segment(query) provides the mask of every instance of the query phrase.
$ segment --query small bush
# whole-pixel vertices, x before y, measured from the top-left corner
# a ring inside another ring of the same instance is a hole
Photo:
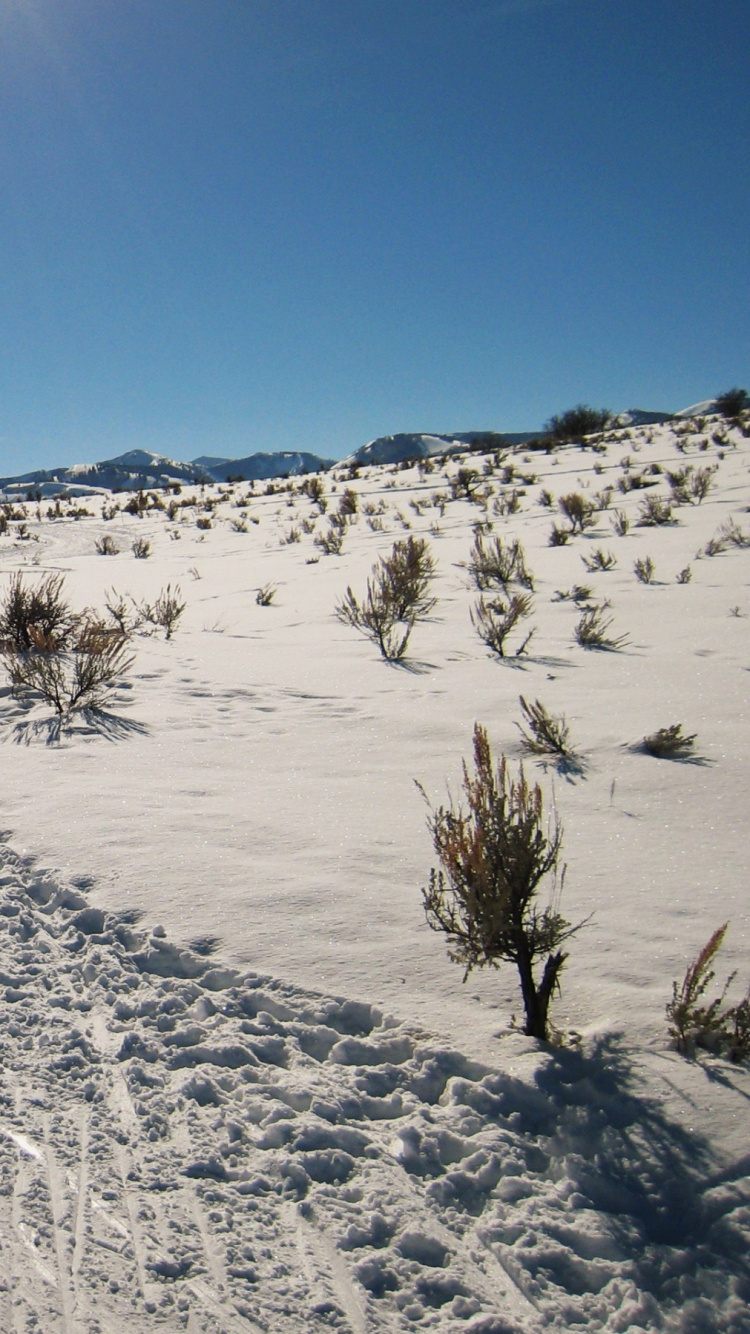
[[[583,531],[593,526],[595,522],[596,507],[592,502],[579,493],[572,493],[558,498],[558,506],[568,520],[571,526],[570,530],[572,534]]]
[[[644,584],[650,585],[654,583],[655,570],[655,566],[651,557],[639,558],[634,562],[634,572],[638,580]]]
[[[720,536],[714,535],[708,542],[703,550],[703,554],[707,557],[712,558],[726,551],[727,547],[727,542]],[[697,556],[700,556],[700,551]]]
[[[593,589],[589,586],[584,586],[576,584],[570,589],[566,590],[558,589],[555,593],[551,601],[572,601],[578,604],[583,604],[590,600],[593,595]]]
[[[160,593],[153,604],[144,602],[137,608],[143,620],[165,631],[165,639],[170,640],[186,606],[185,602],[181,601],[181,589],[177,585],[173,591],[170,584]]]
[[[679,572],[676,578],[676,582],[679,584],[686,584],[690,582],[692,578],[692,571],[690,565],[688,565]]]
[[[272,605],[274,601],[277,591],[277,587],[270,582],[257,590],[256,595],[256,604],[265,607]]]
[[[553,523],[549,539],[549,545],[554,547],[567,544],[570,538],[571,534],[570,530],[561,528],[556,524]]]
[[[390,554],[376,563],[367,582],[365,597],[360,604],[350,586],[336,609],[337,617],[359,631],[377,645],[384,659],[388,661],[401,661],[404,655],[415,623],[429,614],[435,604],[435,599],[429,595],[429,588],[435,573],[435,563],[426,540],[411,537],[396,541]]]
[[[589,556],[583,555],[581,558],[586,568],[589,572],[602,571],[608,571],[615,567],[617,563],[617,559],[612,552],[605,552],[602,548],[598,548]]]
[[[337,555],[341,553],[343,545],[344,535],[344,531],[331,524],[326,533],[316,535],[314,539],[314,545],[320,549],[325,555]]]
[[[674,471],[667,471],[667,478],[669,482],[672,502],[676,505],[685,505],[691,503],[692,498],[691,489],[691,478],[694,471],[692,465],[686,465]]]
[[[506,590],[511,583],[517,583],[523,587],[533,591],[534,579],[525,562],[525,553],[521,543],[515,540],[506,547],[501,537],[495,537],[487,544],[482,534],[477,532],[470,557],[469,572],[478,590],[483,591],[498,586]]]
[[[127,637],[88,614],[79,620],[65,647],[53,646],[39,633],[31,652],[24,653],[13,650],[5,653],[5,663],[14,695],[40,695],[61,718],[83,708],[99,708],[132,664],[133,657],[127,652]]]
[[[522,724],[515,724],[519,728],[523,748],[530,753],[537,755],[556,755],[563,758],[572,758],[573,753],[569,744],[569,728],[564,716],[554,718],[538,699],[530,704],[520,695],[519,701],[529,732],[525,732]]]
[[[132,543],[132,550],[133,554],[136,559],[147,559],[151,554],[151,543],[145,539],[138,539]]]
[[[487,732],[477,723],[474,730],[474,773],[463,763],[463,788],[468,810],[455,804],[430,810],[428,824],[440,867],[431,871],[428,886],[422,893],[427,925],[447,936],[449,957],[464,968],[464,982],[475,967],[499,967],[502,962],[514,963],[518,971],[525,1013],[525,1033],[542,1041],[549,1038],[549,1007],[554,992],[560,988],[560,976],[568,955],[560,948],[579,928],[563,918],[558,909],[555,883],[563,832],[555,819],[550,824],[544,819],[542,789],[528,784],[522,766],[516,779],[512,778],[504,756],[495,769]],[[549,876],[554,884],[547,907],[540,910],[537,905],[540,884]],[[541,980],[536,968],[544,960]]]
[[[630,529],[630,519],[624,511],[616,509],[611,517],[612,528],[616,536],[625,537]]]
[[[744,549],[750,547],[750,534],[743,531],[733,518],[729,518],[719,529],[719,538],[728,546],[732,546],[739,549]]]
[[[530,614],[533,600],[529,595],[514,594],[504,600],[499,598],[489,601],[484,598],[480,598],[471,612],[472,623],[480,639],[499,657],[506,657],[506,642],[508,637],[518,624]],[[515,650],[514,657],[520,657],[526,651],[535,631],[531,629]]]
[[[609,630],[613,620],[605,615],[608,603],[594,605],[584,610],[575,628],[574,634],[577,642],[582,648],[610,651],[616,651],[622,648],[627,642],[627,636],[610,637]]]
[[[642,752],[658,758],[683,759],[692,756],[697,734],[686,735],[682,733],[682,727],[679,723],[658,729],[656,732],[644,737],[638,748]]]
[[[645,498],[640,504],[638,526],[663,526],[674,522],[671,506],[666,500],[656,495],[652,495]]]
[[[716,471],[716,467],[706,467],[697,469],[690,479],[689,484],[689,490],[691,498],[696,500],[700,505],[711,489],[714,483],[714,475]]]
[[[40,637],[47,643],[60,646],[64,644],[72,630],[76,619],[63,593],[64,580],[62,575],[48,575],[35,587],[27,587],[21,572],[11,575],[9,588],[0,603],[0,638],[9,642],[10,647],[21,653],[29,652]]]
[[[118,631],[125,637],[132,635],[140,628],[143,622],[143,616],[134,599],[130,596],[127,600],[113,588],[106,596],[105,606]]]
[[[464,498],[468,500],[472,500],[478,487],[482,481],[482,477],[477,470],[463,466],[461,466],[450,480],[451,491],[454,499]]]
[[[111,556],[119,554],[120,549],[110,535],[106,534],[95,540],[95,549],[98,554],[106,556]]]

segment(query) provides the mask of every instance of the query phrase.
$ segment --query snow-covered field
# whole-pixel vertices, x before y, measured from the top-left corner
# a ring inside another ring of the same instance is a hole
[[[734,1000],[749,982],[748,847],[750,617],[750,436],[715,419],[610,432],[600,452],[579,448],[336,472],[323,477],[327,514],[294,481],[184,490],[139,517],[122,512],[127,495],[85,502],[91,516],[50,518],[46,499],[0,539],[3,596],[13,571],[32,582],[59,571],[73,607],[151,601],[169,584],[187,605],[173,636],[135,634],[135,663],[102,712],[78,715],[61,728],[46,705],[0,694],[4,750],[0,902],[1,1070],[0,1327],[4,1334],[140,1334],[148,1330],[305,1332],[627,1330],[740,1333],[750,1329],[750,1072],[717,1057],[691,1062],[669,1049],[664,1010],[672,985],[718,925],[730,921],[719,979],[738,969]],[[566,1043],[543,1049],[519,1031],[522,1014],[513,968],[462,977],[425,923],[420,892],[435,861],[416,778],[435,804],[456,793],[476,720],[514,764],[521,758],[519,694],[567,717],[581,763],[573,773],[525,760],[564,828],[564,914],[590,922],[574,939],[552,1016]],[[410,533],[427,538],[437,563],[435,611],[415,628],[404,665],[390,665],[333,611],[349,584],[361,596],[373,561]],[[477,599],[467,567],[477,522],[523,544],[535,585],[528,654],[499,661],[476,636],[469,614]],[[618,651],[583,650],[575,641],[574,585],[586,585],[627,641]],[[638,525],[646,497],[670,497],[669,472],[715,468],[706,498],[675,506],[671,524]],[[595,526],[557,547],[548,542],[560,495],[598,496]],[[646,734],[678,722],[698,739],[690,761],[658,760],[634,748]],[[348,488],[358,497],[338,555],[315,546]],[[473,499],[453,497],[459,467],[477,469]],[[616,557],[610,570],[586,569],[597,549]],[[638,581],[633,563],[652,559],[653,583]],[[624,537],[612,529],[616,510],[632,521]],[[131,554],[138,538],[151,543],[147,560]],[[721,529],[726,537],[712,557],[704,549]],[[277,590],[270,606],[255,601],[266,585]],[[106,535],[120,554],[96,553]]]

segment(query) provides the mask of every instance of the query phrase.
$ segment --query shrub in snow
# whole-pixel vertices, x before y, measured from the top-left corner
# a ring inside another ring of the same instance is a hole
[[[119,548],[114,540],[107,534],[106,534],[95,541],[95,548],[98,554],[103,555],[112,555],[119,554]]]
[[[549,546],[561,546],[567,544],[571,535],[570,530],[561,528],[557,524],[553,523],[550,534],[549,541]]]
[[[258,588],[256,595],[256,604],[264,607],[269,606],[273,603],[277,590],[276,586],[270,583]]]
[[[612,618],[607,618],[605,614],[609,603],[601,603],[584,609],[574,631],[575,639],[582,648],[615,651],[624,646],[628,640],[626,635],[611,637],[608,632],[612,623]]]
[[[644,584],[650,585],[654,583],[655,570],[655,566],[651,557],[648,556],[644,558],[638,558],[634,564],[634,572],[638,580]]]
[[[742,1061],[750,1057],[750,990],[737,1005],[725,1007],[726,995],[736,975],[735,971],[728,977],[719,995],[709,1002],[704,1001],[705,994],[715,977],[712,965],[724,940],[729,923],[725,924],[715,931],[697,957],[688,967],[681,984],[673,983],[672,997],[666,1008],[670,1036],[677,1050],[683,1054],[694,1055],[697,1047],[728,1055],[733,1061]]]
[[[638,526],[664,526],[674,522],[670,504],[664,499],[658,496],[652,495],[645,498],[640,504]]]
[[[451,491],[454,499],[464,498],[472,501],[475,492],[483,479],[477,469],[461,466],[450,480]]]
[[[314,541],[314,545],[320,549],[324,554],[332,554],[336,555],[340,554],[343,546],[344,530],[331,524],[326,533],[322,533],[315,536]]]
[[[572,493],[559,497],[558,506],[570,523],[570,533],[582,532],[586,529],[591,527],[595,522],[596,507],[592,502],[579,493]]]
[[[501,537],[496,536],[490,541],[486,542],[481,532],[477,532],[470,556],[469,571],[475,585],[481,592],[498,585],[506,589],[513,582],[533,591],[534,583],[533,576],[526,566],[524,549],[521,543],[515,540],[505,546]]]
[[[569,742],[569,727],[564,716],[554,717],[538,699],[530,704],[520,695],[519,700],[526,725],[530,731],[525,732],[522,724],[516,724],[521,734],[521,744],[527,752],[537,755],[556,755],[562,758],[572,758],[573,752]]]
[[[412,630],[417,621],[429,614],[437,601],[428,593],[435,571],[435,564],[426,539],[411,537],[396,541],[390,554],[379,559],[368,578],[365,595],[360,603],[350,586],[335,611],[338,618],[358,630],[377,645],[384,659],[399,662],[404,656]]]
[[[615,567],[617,563],[617,559],[614,554],[598,547],[590,556],[583,555],[581,558],[588,572],[604,571],[608,571]]]
[[[440,868],[431,870],[428,887],[422,892],[427,925],[447,935],[449,957],[464,966],[464,982],[474,968],[512,962],[518,970],[525,1013],[525,1033],[545,1041],[549,1035],[549,1006],[568,955],[559,947],[578,930],[559,914],[554,888],[563,834],[557,821],[545,822],[541,788],[527,784],[522,765],[515,780],[511,776],[504,756],[495,769],[486,730],[476,723],[473,742],[474,773],[463,764],[463,788],[468,810],[454,804],[430,809],[429,826]],[[553,891],[548,906],[541,910],[536,902],[542,880],[553,877]],[[542,960],[544,964],[540,980],[536,972]]]
[[[120,631],[87,614],[80,618],[64,641],[45,636],[41,630],[32,631],[32,645],[29,651],[23,652],[13,649],[5,653],[4,659],[14,696],[39,695],[62,717],[78,709],[100,707],[108,694],[132,665],[133,657],[127,650],[127,637]]]
[[[685,735],[682,731],[682,725],[678,723],[660,729],[644,738],[638,748],[642,752],[658,758],[684,759],[692,755],[697,734]]]
[[[164,629],[167,641],[171,638],[184,611],[186,604],[181,599],[181,589],[177,585],[173,591],[169,584],[160,593],[153,604],[143,602],[138,609],[143,619],[156,627]]]
[[[34,641],[40,634],[47,643],[63,643],[73,627],[76,618],[63,594],[63,575],[49,575],[34,587],[27,586],[22,575],[19,571],[11,576],[9,588],[0,602],[0,638],[8,641],[11,648],[20,653],[29,652],[34,646]]]
[[[529,595],[513,594],[505,600],[498,598],[490,601],[480,597],[471,613],[472,622],[479,637],[500,658],[507,656],[505,641],[518,624],[530,614],[533,600]],[[535,631],[532,627],[515,651],[514,656],[519,657],[525,652]]]

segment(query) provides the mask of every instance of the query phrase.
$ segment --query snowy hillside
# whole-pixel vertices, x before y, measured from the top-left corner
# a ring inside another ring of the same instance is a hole
[[[611,430],[579,447],[425,458],[413,465],[339,467],[319,478],[150,492],[140,510],[124,496],[6,507],[0,607],[19,571],[29,587],[60,573],[70,605],[131,623],[133,663],[103,707],[60,721],[42,699],[1,686],[0,721],[5,750],[0,920],[3,1074],[0,1330],[61,1334],[342,1330],[370,1334],[413,1329],[488,1334],[570,1330],[745,1334],[750,1290],[749,1066],[705,1053],[691,1061],[670,1048],[664,1011],[673,985],[716,928],[730,921],[716,982],[739,970],[729,998],[739,1000],[750,979],[747,833],[750,495],[750,427],[710,417]],[[575,763],[524,757],[563,829],[564,916],[588,923],[573,939],[552,1014],[561,1042],[545,1047],[524,1036],[517,978],[511,965],[462,977],[425,921],[421,892],[436,861],[416,780],[435,805],[457,796],[476,721],[514,768],[522,758],[520,695],[567,719]],[[392,664],[334,612],[349,586],[361,600],[373,562],[409,535],[425,538],[436,564],[433,611],[415,624],[403,662]],[[521,543],[530,580],[528,613],[500,658],[479,638],[471,549],[496,537]],[[642,738],[679,722],[696,742],[680,759],[645,754]],[[184,608],[169,639],[154,626],[154,605],[166,589]],[[596,607],[611,648],[583,648],[575,631]]]

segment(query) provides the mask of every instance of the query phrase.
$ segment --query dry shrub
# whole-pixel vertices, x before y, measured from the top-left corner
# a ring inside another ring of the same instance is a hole
[[[523,545],[515,539],[506,546],[501,537],[497,536],[487,543],[481,532],[477,531],[469,562],[469,571],[476,588],[482,591],[498,586],[507,589],[511,583],[516,583],[530,590],[534,589],[534,579],[526,564]]]
[[[388,661],[402,661],[414,625],[430,613],[436,600],[428,594],[435,571],[435,564],[426,539],[411,537],[396,541],[390,554],[379,559],[368,578],[365,595],[360,603],[350,586],[334,612],[340,620],[356,629],[377,645],[383,658]]]
[[[735,971],[728,977],[720,993],[708,1002],[704,1001],[705,994],[716,976],[712,966],[722,945],[728,927],[726,923],[715,931],[697,957],[688,967],[681,984],[673,983],[672,997],[666,1008],[670,1036],[676,1049],[684,1055],[693,1056],[699,1048],[726,1055],[736,1062],[746,1060],[750,1054],[750,990],[737,1005],[725,1006],[726,996],[736,976]]]
[[[5,663],[14,696],[39,695],[62,717],[82,708],[99,708],[132,664],[133,655],[128,652],[128,639],[122,632],[106,624],[89,613],[84,613],[64,643],[44,637],[41,631],[32,633],[32,648],[24,653],[14,649],[5,651]]]
[[[569,742],[569,727],[564,716],[553,717],[539,700],[529,703],[520,695],[519,700],[526,725],[530,730],[525,732],[522,724],[516,724],[521,734],[522,747],[531,754],[540,755],[556,755],[563,758],[572,758],[573,752]]]
[[[660,729],[644,738],[637,748],[643,753],[659,758],[682,759],[689,758],[692,754],[697,734],[685,735],[682,731],[682,725],[678,723]]]
[[[472,623],[480,639],[499,657],[503,658],[507,656],[507,638],[520,622],[530,615],[533,601],[530,595],[514,594],[505,599],[497,598],[490,600],[480,597],[471,613]],[[533,627],[515,650],[513,657],[520,657],[525,653],[535,631]]]
[[[519,973],[525,1014],[525,1033],[545,1041],[549,1036],[549,1006],[568,955],[559,947],[579,929],[563,918],[557,908],[556,877],[563,835],[557,820],[545,821],[541,788],[527,784],[522,765],[517,778],[511,776],[505,756],[495,768],[486,730],[476,723],[473,740],[474,772],[463,764],[463,791],[468,809],[454,803],[430,809],[428,824],[440,867],[431,871],[428,886],[422,893],[427,925],[447,936],[449,957],[464,968],[464,982],[475,967],[499,967],[502,962],[514,963]],[[540,909],[537,902],[540,886],[547,877],[552,877],[552,890],[547,907]],[[544,961],[541,979],[537,976],[537,966]]]
[[[574,632],[577,643],[583,648],[610,651],[616,651],[624,647],[627,642],[627,635],[612,637],[609,632],[612,622],[612,617],[606,617],[607,603],[601,603],[584,609]]]
[[[12,574],[8,590],[0,603],[0,637],[9,643],[14,650],[23,653],[31,650],[37,637],[41,634],[45,641],[63,643],[71,631],[75,622],[75,616],[63,594],[64,579],[62,575],[48,575],[34,587],[26,586],[22,573]]]

